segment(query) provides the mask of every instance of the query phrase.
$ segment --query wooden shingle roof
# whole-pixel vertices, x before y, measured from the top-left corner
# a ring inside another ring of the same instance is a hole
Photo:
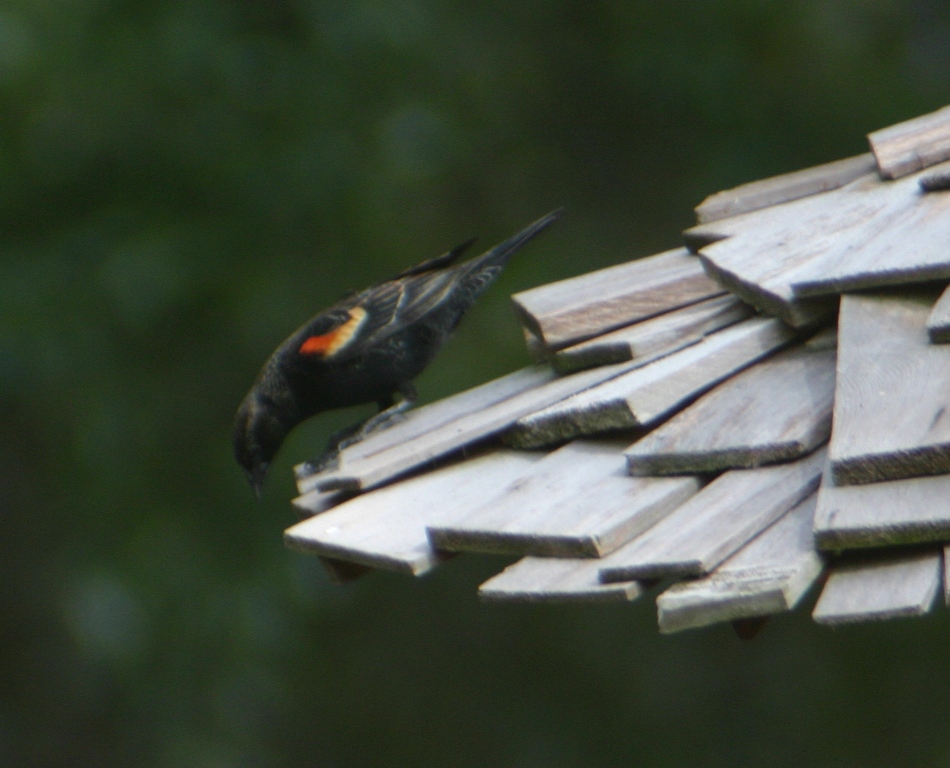
[[[697,207],[698,224],[684,234],[685,247],[530,290],[512,297],[536,365],[412,411],[403,421],[343,450],[338,466],[315,474],[305,463],[297,468],[299,522],[284,534],[289,546],[316,554],[341,582],[372,568],[421,575],[455,552],[505,553],[522,558],[480,587],[481,598],[494,601],[631,601],[657,585],[659,630],[666,632],[792,610],[809,594],[818,595],[812,616],[828,625],[924,614],[933,608],[944,578],[944,549],[950,545],[950,345],[950,202],[950,107],[869,135],[871,153],[720,192]]]

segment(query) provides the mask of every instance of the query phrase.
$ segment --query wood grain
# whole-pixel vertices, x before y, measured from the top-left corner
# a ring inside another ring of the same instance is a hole
[[[651,526],[700,489],[697,478],[632,478],[626,472],[621,441],[575,441],[550,454],[534,465],[529,473],[513,481],[502,494],[463,517],[429,527],[429,538],[438,550],[471,551],[557,557],[597,557],[612,551]]]
[[[770,318],[754,318],[708,336],[698,343],[550,406],[522,417],[505,436],[505,440],[516,447],[531,448],[554,444],[580,436],[610,430],[637,428],[651,425],[724,379],[792,341],[795,334],[780,322]]]
[[[567,373],[591,367],[634,360],[644,363],[671,353],[699,341],[706,335],[748,318],[753,312],[752,308],[730,294],[702,301],[617,330],[561,350],[553,356],[553,364],[560,373]]]
[[[565,603],[590,602],[627,602],[637,599],[644,591],[643,585],[635,581],[607,584],[601,583],[598,578],[597,561],[589,559],[572,559],[527,557],[520,560],[479,587],[479,596],[483,601],[498,602],[542,602]]]
[[[950,472],[950,350],[947,346],[929,344],[925,327],[934,299],[933,293],[906,292],[902,293],[848,295],[843,297],[839,325],[839,341],[834,422],[829,452],[833,479],[839,486]]]
[[[887,196],[886,206],[860,230],[853,231],[841,244],[846,246],[829,255],[809,271],[795,276],[792,280],[793,294],[798,297],[812,297],[886,286],[950,279],[950,256],[945,245],[950,234],[950,194],[923,194],[918,187],[919,176],[910,176],[895,182],[881,182],[880,187]]]
[[[821,485],[814,524],[815,539],[820,549],[839,550],[950,541],[950,474],[857,485],[837,485],[827,471]]]
[[[821,450],[797,462],[753,469],[727,471],[646,532],[612,554],[601,559],[601,580],[607,582],[651,578],[705,576],[745,544],[817,489],[826,452]]]
[[[894,554],[861,562],[834,567],[813,612],[813,618],[818,623],[833,626],[862,622],[923,615],[931,610],[941,583],[942,557],[939,550],[907,554]]]
[[[332,559],[415,575],[430,571],[440,561],[440,556],[430,545],[426,530],[427,526],[465,515],[503,489],[515,478],[529,471],[540,455],[508,451],[498,451],[409,479],[397,484],[355,497],[326,512],[294,525],[285,532],[285,543],[290,547]]]
[[[815,275],[819,276],[856,242],[867,242],[889,226],[888,208],[899,206],[888,185],[880,181],[876,174],[870,174],[836,190],[687,230],[689,236],[703,245],[699,254],[708,272],[742,299],[796,327],[817,323],[833,315],[837,304],[833,296],[805,298],[795,292],[792,285]]]
[[[687,408],[631,446],[626,452],[630,474],[636,475],[660,475],[711,472],[727,469],[746,468],[794,459],[806,455],[827,441],[830,436],[835,383],[835,351],[800,345],[752,366],[722,383]]]
[[[880,174],[883,178],[896,179],[950,158],[950,106],[868,134],[868,140],[877,162]]]
[[[931,343],[945,343],[950,342],[950,285],[943,292],[933,307],[926,323],[928,336]]]
[[[512,296],[516,312],[525,326],[549,348],[555,350],[646,318],[723,293],[723,289],[705,275],[699,263],[681,248],[545,285]]]
[[[812,494],[738,551],[707,577],[674,585],[657,597],[659,630],[664,634],[736,619],[765,616],[793,609],[822,572],[823,562],[815,549],[812,534],[812,523],[817,495]]]
[[[716,193],[706,198],[695,210],[698,222],[702,224],[715,221],[836,189],[864,175],[876,170],[875,160],[871,152],[856,156],[749,183],[727,190]]]

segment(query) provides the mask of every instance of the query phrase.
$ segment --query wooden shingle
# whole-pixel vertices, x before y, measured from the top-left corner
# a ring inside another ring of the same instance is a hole
[[[464,517],[429,527],[430,540],[440,550],[570,557],[597,557],[612,551],[651,526],[700,489],[700,481],[691,477],[667,478],[635,478],[628,476],[621,451],[622,445],[612,441],[574,441],[549,454],[532,468],[531,473],[516,480],[499,496]]]
[[[857,485],[837,485],[827,471],[821,486],[814,524],[814,534],[819,548],[831,550],[894,546],[935,542],[950,542],[950,474]]]
[[[919,187],[919,177],[915,175],[895,182],[877,182],[876,189],[867,191],[867,197],[887,195],[886,206],[875,214],[862,229],[853,232],[840,244],[849,246],[828,253],[820,264],[792,278],[792,289],[796,297],[826,296],[844,292],[896,285],[904,285],[940,279],[950,279],[950,257],[945,246],[950,234],[950,194],[923,194]]]
[[[934,301],[934,294],[925,292],[850,295],[843,297],[839,325],[839,341],[833,434],[829,450],[833,480],[838,484],[852,484],[950,472],[950,356],[950,346],[929,344],[925,325]]]
[[[285,542],[293,548],[335,559],[387,570],[419,575],[433,568],[441,558],[429,543],[427,526],[467,514],[495,493],[500,493],[509,482],[529,470],[540,456],[525,452],[499,451],[432,472],[373,492],[360,495],[330,510],[299,523],[285,531]]]
[[[643,586],[637,581],[619,582],[606,584],[599,581],[595,560],[585,559],[527,557],[520,560],[480,586],[479,597],[485,601],[498,602],[627,602],[637,599],[643,592]]]
[[[896,179],[950,158],[950,106],[868,134],[868,140],[875,157],[881,176],[886,179]]]
[[[751,307],[730,295],[724,295],[705,300],[611,332],[563,349],[552,355],[552,364],[560,373],[568,373],[586,368],[633,360],[644,363],[671,353],[702,340],[706,335],[739,322],[751,316],[753,312]]]
[[[681,248],[622,264],[519,293],[512,297],[516,311],[525,326],[551,349],[555,350],[629,324],[724,293],[723,289],[706,275],[698,261]]]
[[[644,534],[602,560],[601,579],[606,582],[635,579],[698,576],[708,574],[736,551],[817,489],[826,453],[822,450],[796,462],[747,470],[734,470],[723,474]]]
[[[770,318],[753,318],[706,337],[700,342],[535,412],[521,417],[506,437],[510,444],[523,448],[542,447],[580,436],[610,430],[648,427],[724,379],[794,340],[794,333],[778,321]]]
[[[940,588],[942,576],[942,556],[940,551],[928,551],[923,553],[901,554],[860,563],[839,566],[833,569],[812,614],[817,623],[833,626],[875,620],[920,616],[930,611]]]
[[[720,471],[725,469],[746,468],[795,459],[809,453],[827,441],[830,434],[835,380],[835,349],[813,349],[801,344],[746,370],[729,379],[626,450],[630,473],[636,475],[661,475]]]
[[[822,572],[823,562],[815,549],[812,534],[812,521],[816,500],[814,493],[782,517],[722,564],[710,575],[701,579],[682,582],[669,588],[657,598],[659,629],[666,633],[737,619],[765,616],[793,609]]]
[[[871,152],[860,155],[742,185],[733,189],[721,191],[706,198],[695,210],[698,223],[704,224],[773,206],[836,189],[876,170],[877,165]]]
[[[796,292],[795,287],[811,278],[823,275],[827,264],[833,264],[849,250],[873,241],[902,209],[903,196],[894,197],[889,185],[880,181],[876,174],[870,174],[828,193],[813,196],[689,230],[694,238],[705,238],[714,241],[699,250],[699,255],[710,274],[739,296],[764,312],[777,316],[794,327],[811,325],[833,316],[837,303],[835,296],[809,298]]]

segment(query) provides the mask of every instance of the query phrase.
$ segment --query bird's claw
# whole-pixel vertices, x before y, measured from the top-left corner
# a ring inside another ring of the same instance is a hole
[[[336,448],[329,448],[316,458],[306,461],[300,468],[296,474],[298,480],[318,474],[327,471],[338,469],[340,464],[340,451],[338,447]]]

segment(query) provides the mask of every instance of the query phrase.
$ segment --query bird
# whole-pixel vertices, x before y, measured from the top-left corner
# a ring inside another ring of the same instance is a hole
[[[475,239],[465,242],[443,254],[405,270],[390,279],[349,295],[309,320],[281,343],[268,359],[236,413],[233,436],[234,454],[259,500],[267,471],[284,440],[294,427],[317,413],[368,403],[376,403],[380,411],[367,420],[333,435],[322,457],[312,464],[314,471],[330,466],[343,448],[395,422],[417,401],[413,380],[425,369],[472,305],[500,273],[512,255],[561,217],[563,209],[557,209],[478,257],[457,263]]]

